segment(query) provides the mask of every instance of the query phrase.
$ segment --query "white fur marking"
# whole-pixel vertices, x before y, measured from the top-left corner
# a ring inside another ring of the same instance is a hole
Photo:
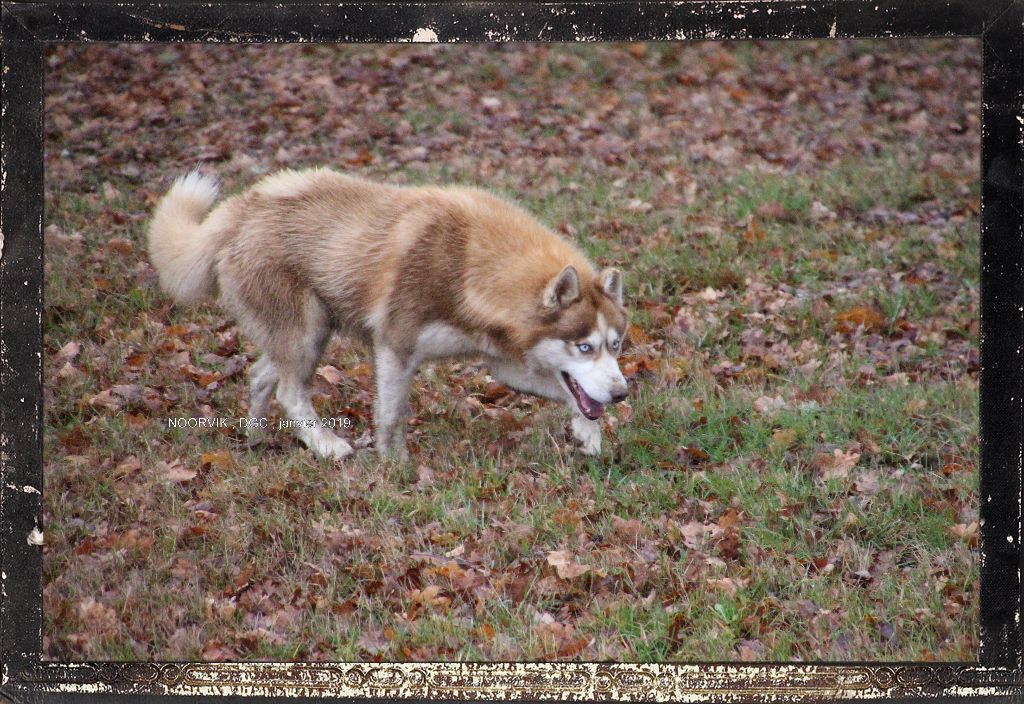
[[[580,449],[584,454],[593,456],[600,454],[601,444],[601,427],[599,422],[589,420],[574,409],[572,421],[571,425],[574,437],[580,442]]]
[[[564,371],[574,378],[588,395],[595,400],[604,403],[612,402],[615,391],[625,391],[626,382],[618,365],[617,355],[608,351],[605,342],[608,331],[607,321],[602,314],[598,313],[596,321],[596,330],[584,339],[597,352],[589,355],[570,352],[563,340],[542,340],[528,354],[540,366],[557,371]]]
[[[394,351],[383,345],[375,345],[375,371],[376,379],[375,420],[376,432],[375,441],[378,452],[385,453],[392,451],[404,458],[408,452],[405,442],[405,419],[410,383],[416,367],[404,365],[399,357]]]
[[[494,378],[508,387],[521,392],[533,394],[548,399],[573,403],[572,397],[558,378],[558,374],[549,371],[545,373],[499,358],[494,358],[487,361],[488,368]]]
[[[179,198],[183,201],[193,202],[203,212],[209,209],[217,199],[219,194],[219,185],[216,179],[202,174],[198,171],[194,171],[177,179],[166,197]]]
[[[388,309],[388,301],[385,299],[376,304],[366,318],[366,326],[375,334],[379,334],[384,328],[385,323],[387,319]]]
[[[472,338],[453,327],[442,323],[432,323],[425,326],[418,336],[416,350],[416,358],[421,361],[432,359],[469,354],[480,351],[480,346],[476,344]]]

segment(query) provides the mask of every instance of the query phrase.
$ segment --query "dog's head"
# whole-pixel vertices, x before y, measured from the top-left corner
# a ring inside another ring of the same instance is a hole
[[[574,399],[580,411],[593,421],[602,415],[605,404],[625,400],[629,389],[618,364],[627,329],[627,314],[623,304],[623,277],[619,270],[612,268],[603,269],[595,278],[592,273],[584,279],[574,266],[568,265],[548,283],[538,304],[541,329],[527,355],[532,365],[555,373],[566,392]]]

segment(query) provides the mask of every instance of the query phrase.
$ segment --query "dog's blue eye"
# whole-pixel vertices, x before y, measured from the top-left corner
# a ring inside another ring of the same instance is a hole
[[[592,346],[587,343],[578,343],[577,347],[581,353],[585,354],[589,354],[592,350]]]
[[[613,350],[618,350],[620,345],[620,340],[616,340],[611,342],[611,346]]]

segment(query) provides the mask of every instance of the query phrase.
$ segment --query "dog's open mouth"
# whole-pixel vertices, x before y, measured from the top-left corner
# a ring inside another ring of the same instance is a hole
[[[581,412],[590,420],[597,420],[603,413],[604,409],[604,405],[590,397],[582,388],[576,380],[563,370],[562,375],[567,387],[574,398]]]

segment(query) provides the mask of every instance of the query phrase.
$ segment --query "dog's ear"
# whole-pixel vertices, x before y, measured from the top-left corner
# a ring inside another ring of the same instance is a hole
[[[607,268],[602,270],[599,276],[603,292],[617,304],[621,306],[623,303],[623,277],[621,271],[615,268]]]
[[[550,309],[564,308],[578,299],[580,295],[580,290],[578,274],[575,268],[571,265],[567,265],[560,273],[551,280],[544,290],[542,301],[544,307]]]

